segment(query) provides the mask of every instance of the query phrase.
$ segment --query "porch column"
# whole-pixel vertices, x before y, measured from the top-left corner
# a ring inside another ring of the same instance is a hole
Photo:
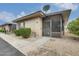
[[[61,38],[63,35],[63,19],[64,18],[60,19],[60,28]],[[62,17],[62,16],[61,15],[61,17]]]
[[[50,37],[52,37],[52,20],[50,20]]]

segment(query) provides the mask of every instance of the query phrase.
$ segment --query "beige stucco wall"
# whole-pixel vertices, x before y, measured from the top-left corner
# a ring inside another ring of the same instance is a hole
[[[23,24],[23,20],[22,22],[18,22],[16,25],[16,29],[23,28],[24,27]]]
[[[42,36],[42,18],[38,17],[37,18],[27,19],[29,20],[22,21],[17,23],[17,29],[19,29],[19,25],[18,27],[19,23],[20,23],[20,27],[22,28],[24,21],[25,23],[25,28],[31,28],[32,32],[33,35],[38,36]],[[35,34],[34,35],[34,33],[35,33]]]
[[[19,23],[17,23],[16,26],[16,30],[20,29],[19,28]]]

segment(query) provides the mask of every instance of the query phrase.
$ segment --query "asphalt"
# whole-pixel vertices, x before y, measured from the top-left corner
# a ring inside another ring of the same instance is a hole
[[[0,56],[24,56],[24,54],[23,54],[15,48],[8,43],[2,39],[0,37]]]

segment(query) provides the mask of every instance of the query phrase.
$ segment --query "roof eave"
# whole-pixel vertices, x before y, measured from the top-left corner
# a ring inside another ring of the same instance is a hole
[[[12,21],[14,22],[18,22],[23,20],[32,18],[37,17],[44,17],[45,15],[42,11],[38,11],[38,12],[33,13],[23,17],[21,17],[15,20]]]
[[[62,14],[65,24],[67,22],[71,12],[71,9],[67,10],[62,12]]]

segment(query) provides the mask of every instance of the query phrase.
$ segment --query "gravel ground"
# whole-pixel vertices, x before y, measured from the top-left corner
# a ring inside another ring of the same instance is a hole
[[[56,53],[54,55],[62,56],[79,56],[79,41],[70,39],[56,39],[55,41],[51,40],[50,40],[43,45],[43,48],[48,50],[49,52],[45,55],[52,55],[54,54],[52,53]],[[53,52],[50,52],[51,51]]]
[[[70,39],[52,39],[48,40],[45,44],[44,43],[40,49],[39,47],[37,51],[32,51],[28,53],[28,55],[32,55],[37,56],[41,55],[42,56],[79,56],[79,41]]]

